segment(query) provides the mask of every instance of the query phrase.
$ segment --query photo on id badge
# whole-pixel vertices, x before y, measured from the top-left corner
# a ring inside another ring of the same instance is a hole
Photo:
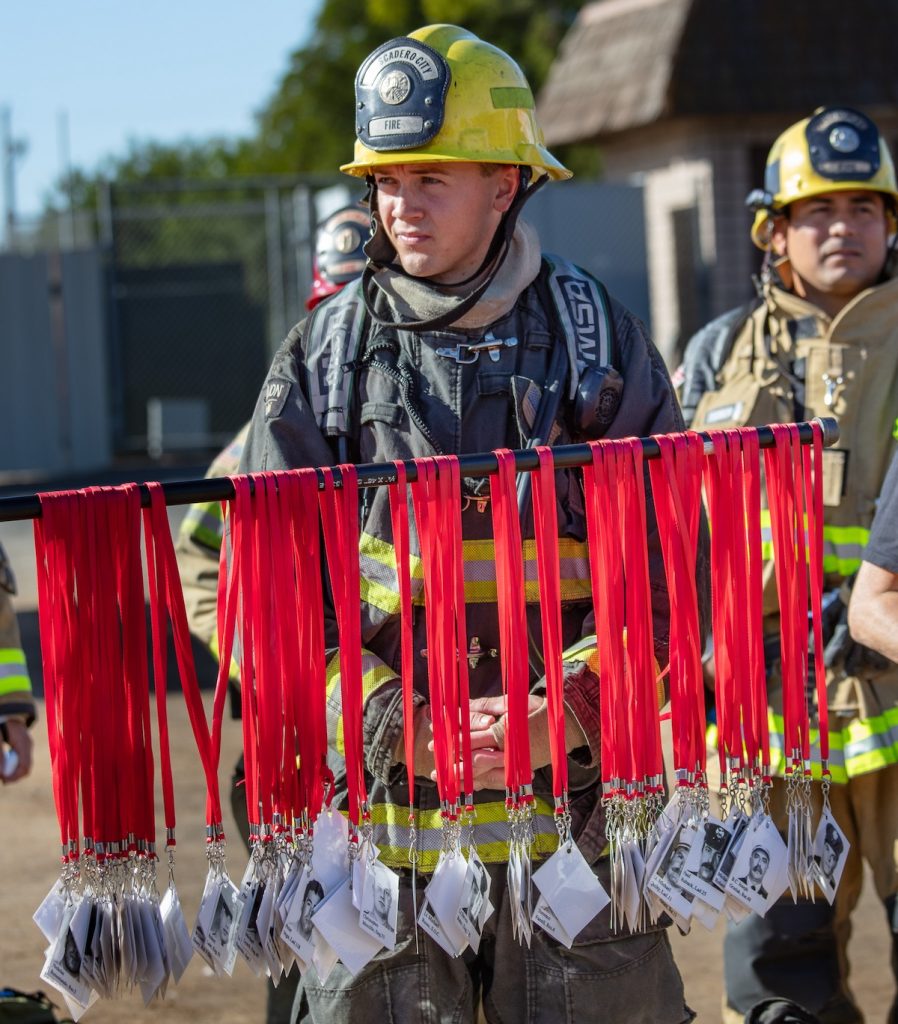
[[[849,844],[843,833],[829,812],[825,812],[822,817],[815,836],[813,852],[813,860],[815,867],[815,875],[818,885],[828,902],[832,904],[847,860]]]
[[[752,910],[763,916],[780,891],[777,881],[784,867],[786,852],[784,843],[772,844],[767,840],[772,838],[763,827],[748,835],[737,858],[727,885],[727,890],[738,898]],[[774,887],[778,890],[771,898],[771,891]]]
[[[365,931],[377,938],[389,949],[395,948],[398,911],[398,896],[399,880],[398,875],[381,862],[374,859],[368,866],[365,876],[360,923]]]
[[[688,825],[680,824],[674,830],[669,844],[655,872],[650,884],[652,890],[677,913],[688,919],[691,913],[692,894],[682,889],[681,881],[692,844],[686,838],[689,832]]]
[[[223,965],[227,958],[232,932],[235,926],[236,908],[236,891],[232,886],[222,885],[218,890],[216,900],[206,930],[206,948],[208,952],[219,964]]]
[[[314,927],[312,917],[318,904],[325,898],[325,888],[316,878],[311,878],[306,882],[302,884],[302,902],[300,906],[297,928],[299,935],[299,946],[307,950],[307,955],[303,958],[310,959],[314,943],[312,934]]]
[[[480,934],[485,922],[485,912],[487,908],[487,896],[489,885],[489,878],[486,868],[478,858],[471,858],[465,880],[465,885],[457,914],[457,922],[469,937],[471,933]]]

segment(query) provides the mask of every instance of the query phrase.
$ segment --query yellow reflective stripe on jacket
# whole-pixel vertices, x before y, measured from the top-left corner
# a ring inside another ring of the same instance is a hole
[[[830,728],[830,750],[829,767],[833,781],[843,783],[856,776],[879,770],[898,763],[898,707],[885,709],[882,714],[864,719],[851,719],[843,729]],[[783,742],[784,722],[782,716],[770,712],[770,735],[772,768],[780,775],[784,770]],[[815,777],[819,777],[819,730],[811,729],[812,760]]]
[[[182,522],[179,532],[181,537],[193,540],[213,550],[220,550],[224,532],[224,523],[221,502],[214,501],[205,503],[195,503],[190,506]]]
[[[363,532],[359,544],[362,600],[386,614],[396,614],[399,608],[395,553],[392,543]],[[463,541],[463,557],[465,565],[465,598],[467,603],[495,603],[497,599],[494,543],[489,539]],[[559,554],[561,578],[561,599],[565,601],[587,599],[591,596],[587,545],[572,538],[559,538]],[[526,601],[537,602],[540,596],[537,573],[535,541],[526,539],[523,546],[525,589]],[[412,555],[410,561],[412,599],[414,604],[423,604],[423,572],[420,557]]]
[[[380,852],[379,858],[393,868],[409,867],[409,848],[412,836],[408,821],[408,808],[390,804],[374,803],[371,808],[371,819],[374,826],[374,841]],[[486,863],[503,863],[508,861],[510,829],[504,801],[492,801],[475,805],[474,838],[480,858]],[[417,865],[419,870],[429,872],[434,871],[444,840],[439,809],[415,811]],[[533,859],[546,857],[558,848],[558,836],[551,807],[546,801],[536,797],[532,825],[534,841],[530,848]],[[468,830],[465,826],[462,830],[462,842],[467,844]]]
[[[326,674],[327,716],[329,741],[341,756],[345,755],[343,718],[340,686],[339,653],[336,653],[327,665]],[[369,651],[362,649],[362,693],[363,705],[374,691],[387,681],[398,678],[396,672],[388,666],[376,655]]]
[[[848,576],[852,574],[860,567],[863,551],[869,539],[869,530],[859,526],[840,526],[823,524],[823,572]],[[762,556],[765,561],[772,561],[774,553],[769,509],[761,509]]]
[[[24,650],[20,648],[0,648],[0,697],[15,693],[31,693],[31,683],[27,668]]]

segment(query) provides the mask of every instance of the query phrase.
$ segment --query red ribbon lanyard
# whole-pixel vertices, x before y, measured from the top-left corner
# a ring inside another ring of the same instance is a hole
[[[812,421],[813,445],[802,450],[805,488],[808,518],[808,542],[810,589],[814,643],[814,666],[817,700],[817,710],[820,752],[824,774],[828,776],[829,743],[828,705],[822,629],[822,599],[824,583],[823,549],[822,428],[819,422]]]
[[[43,675],[53,790],[64,860],[78,858],[78,761],[74,755],[79,741],[80,723],[68,717],[70,702],[64,699],[65,691],[70,690],[79,697],[83,689],[80,648],[74,647],[76,609],[75,604],[75,582],[70,545],[66,543],[67,536],[77,536],[77,520],[74,514],[71,492],[39,495],[42,515],[34,520],[34,527]]]
[[[317,475],[311,468],[290,473],[289,486],[294,575],[296,582],[295,606],[298,617],[297,646],[298,672],[284,683],[295,686],[293,702],[296,735],[299,743],[300,783],[298,804],[313,822],[322,808],[328,753],[327,708],[327,661],[325,655],[325,616],[322,579],[322,553],[320,549],[317,508]]]
[[[539,446],[535,449],[539,460],[539,467],[532,475],[532,496],[545,672],[550,751],[553,775],[553,794],[557,806],[567,804],[568,776],[565,724],[562,627],[561,622],[561,593],[554,457],[551,447]]]
[[[451,500],[452,477],[448,461],[442,461],[442,484],[436,459],[416,460],[417,478],[410,486],[424,577],[428,681],[434,744],[434,757],[442,814],[453,820],[457,814],[460,791],[458,755],[459,739],[459,712],[457,664],[463,656],[458,649],[458,630],[455,611],[454,529],[446,524],[447,502]]]
[[[490,479],[490,487],[494,538],[500,643],[500,662],[503,691],[506,698],[507,720],[505,755],[505,774],[507,794],[516,802],[530,794],[532,779],[528,724],[529,675],[527,630],[522,547],[515,483],[516,478],[514,456],[508,448],[495,451],[499,470]]]
[[[769,724],[768,718],[763,633],[763,568],[761,522],[761,482],[759,437],[756,429],[741,430],[742,453],[743,495],[745,514],[745,544],[747,577],[746,626],[748,656],[747,675],[749,712],[755,724],[763,781],[768,781],[770,766]]]
[[[786,425],[773,425],[775,448],[765,450],[765,464],[780,616],[781,658],[783,692],[784,754],[787,760],[787,773],[797,770],[809,755],[806,751],[808,721],[805,685],[807,664],[807,587],[799,593],[799,560],[804,561],[804,524],[799,509],[794,471],[795,461],[790,431]]]
[[[638,438],[614,443],[622,446],[626,475],[620,497],[627,502],[621,510],[621,519],[624,529],[627,640],[626,653],[634,699],[632,706],[635,735],[634,753],[639,755],[639,762],[634,765],[636,782],[644,782],[648,791],[660,791],[663,777],[657,681],[655,671],[651,589],[648,564],[646,500],[643,447]]]
[[[662,457],[649,463],[655,511],[664,559],[668,591],[677,598],[670,601],[669,675],[674,761],[681,785],[691,785],[703,778],[705,767],[703,686],[696,578],[697,546],[703,453],[703,440],[696,434],[679,434],[672,437],[665,435],[656,437]]]
[[[334,469],[322,469],[325,489],[318,494],[339,635],[340,679],[350,822],[358,829],[361,816],[367,814],[367,794],[364,776],[362,728],[363,700],[362,688],[358,495],[357,473],[354,465],[344,464]],[[338,491],[334,484],[334,472],[340,472],[343,486]]]
[[[207,784],[207,840],[223,836],[221,825],[222,819],[218,780],[218,751],[214,748],[204,710],[193,657],[184,601],[170,529],[161,492],[151,490],[151,523],[156,561],[156,570],[166,595],[181,686]],[[220,720],[216,726],[216,715],[223,713],[223,703],[216,692],[213,715],[213,729],[221,730]],[[217,712],[220,704],[222,712]]]
[[[729,766],[741,765],[742,749],[733,662],[734,642],[733,600],[734,596],[732,490],[732,468],[726,436],[720,431],[710,431],[714,454],[705,460],[704,479],[711,532],[711,587],[715,677],[715,701],[718,729],[718,751],[721,780],[727,780]]]
[[[620,550],[621,527],[617,499],[617,453],[608,443],[594,442],[590,445],[592,452],[592,463],[584,466],[583,473],[592,594],[600,673],[601,763],[603,784],[606,796],[623,791],[625,783],[628,743],[624,686],[624,609],[623,566]]]
[[[410,570],[410,541],[408,515],[407,476],[404,461],[394,461],[398,480],[388,488],[400,607],[401,678],[404,728],[404,747],[409,795],[409,815],[413,818],[414,786],[414,685],[414,647]]]

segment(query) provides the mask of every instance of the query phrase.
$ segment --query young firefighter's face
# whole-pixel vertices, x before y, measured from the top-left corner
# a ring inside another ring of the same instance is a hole
[[[519,174],[517,167],[459,162],[436,162],[424,164],[398,164],[377,168],[374,173],[377,189],[377,207],[385,230],[405,271],[412,276],[450,285],[465,280],[478,270],[487,253],[502,216],[510,206],[518,186]]]

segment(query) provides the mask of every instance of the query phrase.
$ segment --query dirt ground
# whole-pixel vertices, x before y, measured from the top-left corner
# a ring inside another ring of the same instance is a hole
[[[43,937],[30,918],[57,876],[59,841],[52,796],[45,719],[42,713],[35,730],[36,760],[34,772],[25,780],[0,791],[0,983],[28,991],[41,987],[54,994],[38,977],[43,964]],[[138,995],[130,995],[120,1002],[98,1002],[83,1018],[97,1024],[127,1021],[178,1024],[255,1024],[264,1020],[265,986],[239,959],[232,978],[216,978],[196,956],[179,984],[170,988],[165,1000],[144,1008]],[[169,718],[178,815],[176,879],[188,924],[192,926],[205,876],[203,817],[205,795],[203,776],[181,696],[169,694]],[[892,993],[888,938],[884,915],[868,880],[855,919],[855,931],[850,948],[855,992],[870,1024],[885,1020]],[[685,980],[687,1000],[703,1022],[720,1021],[722,923],[711,933],[696,923],[688,936],[671,935],[675,954]],[[4,523],[0,536],[19,574],[20,594],[18,604],[26,649],[35,678],[40,675],[30,523]],[[229,859],[230,874],[239,878],[245,865],[244,849],[234,833],[227,799],[231,768],[239,753],[240,731],[237,723],[228,721],[224,729],[220,772],[226,829],[231,828],[233,854]],[[161,795],[157,793],[157,828],[161,823]],[[206,693],[207,713],[212,695]]]

